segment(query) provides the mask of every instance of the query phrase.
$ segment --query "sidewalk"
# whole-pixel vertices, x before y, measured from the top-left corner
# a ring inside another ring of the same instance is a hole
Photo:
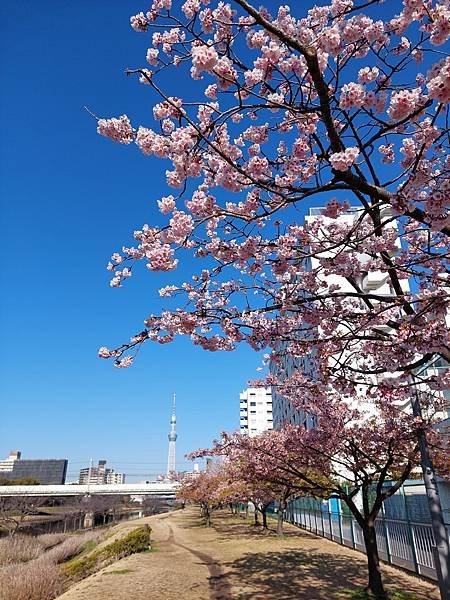
[[[367,581],[364,555],[286,524],[286,535],[281,539],[276,538],[273,524],[271,532],[265,532],[252,526],[250,522],[225,512],[213,513],[211,528],[204,528],[195,507],[181,511],[144,519],[133,523],[149,522],[153,530],[152,537],[155,542],[155,551],[128,557],[81,582],[61,596],[60,600],[335,600],[351,598],[345,591],[364,586]],[[418,600],[439,600],[439,595],[434,585],[387,566],[383,570],[387,587],[415,594]]]

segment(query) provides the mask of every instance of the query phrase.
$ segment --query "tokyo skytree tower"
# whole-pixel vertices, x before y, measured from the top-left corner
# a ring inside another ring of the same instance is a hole
[[[172,472],[175,472],[176,468],[175,464],[176,456],[176,442],[177,438],[176,427],[176,396],[174,393],[173,397],[173,401],[172,414],[170,422],[170,431],[168,435],[169,445],[168,451],[167,474],[168,478]]]

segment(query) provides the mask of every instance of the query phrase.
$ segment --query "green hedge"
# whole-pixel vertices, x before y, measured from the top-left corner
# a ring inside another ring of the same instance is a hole
[[[150,549],[150,539],[151,529],[148,525],[133,530],[123,537],[118,539],[86,556],[79,557],[72,560],[62,566],[62,573],[67,577],[74,579],[80,579],[85,577],[99,569],[127,556]]]

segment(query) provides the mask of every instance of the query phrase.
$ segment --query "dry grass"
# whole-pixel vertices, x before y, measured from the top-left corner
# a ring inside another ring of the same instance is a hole
[[[29,535],[18,535],[0,538],[0,567],[7,565],[25,563],[44,555],[53,563],[60,563],[78,554],[84,545],[89,541],[98,540],[99,534],[90,532],[81,535],[51,534],[46,534],[36,537]]]
[[[11,537],[0,538],[0,566],[8,565],[16,563],[24,563],[38,557],[43,551],[43,547],[37,538],[26,535],[16,535]]]
[[[88,546],[95,546],[100,536],[95,531],[71,536],[56,534],[47,534],[39,537],[25,536],[16,536],[0,540],[0,574],[0,600],[53,600],[63,591],[66,585],[66,581],[58,565],[81,553]]]
[[[98,533],[90,532],[80,535],[72,536],[68,538],[63,542],[48,550],[45,554],[46,559],[55,564],[60,564],[81,553],[82,551],[89,542],[97,542],[100,537]]]
[[[0,600],[52,600],[58,596],[63,590],[63,580],[61,577],[58,566],[45,558],[41,557],[33,560],[25,564],[16,565],[9,565],[0,569]]]
[[[68,534],[60,533],[51,533],[47,534],[42,534],[36,537],[44,550],[48,550],[59,544],[63,542],[68,538]]]

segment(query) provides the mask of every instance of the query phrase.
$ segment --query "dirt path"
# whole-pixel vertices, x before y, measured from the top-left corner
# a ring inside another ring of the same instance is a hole
[[[204,528],[195,509],[191,508],[134,522],[133,525],[149,521],[156,551],[127,557],[81,582],[61,596],[60,600],[324,600],[336,600],[350,598],[344,591],[365,585],[366,570],[364,555],[287,525],[285,538],[277,539],[273,531],[267,533],[253,527],[242,518],[223,513],[213,516],[213,528]],[[434,585],[389,567],[382,568],[388,587],[414,593],[418,600],[437,600],[439,596]]]

